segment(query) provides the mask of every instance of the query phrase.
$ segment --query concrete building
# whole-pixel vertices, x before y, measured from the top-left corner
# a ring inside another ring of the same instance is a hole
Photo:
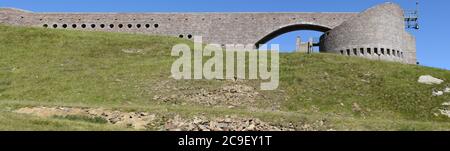
[[[312,30],[324,32],[320,40],[320,52],[331,53],[375,59],[416,64],[416,53],[415,38],[405,31],[405,25],[403,11],[399,5],[391,3],[384,3],[360,13],[331,13],[327,12],[321,13],[250,13],[35,13],[22,10],[7,8],[0,9],[0,23],[18,26],[27,26],[54,29],[62,29],[136,33],[173,36],[192,40],[194,36],[202,36],[205,43],[231,44],[253,44],[257,46],[285,33],[298,30]]]
[[[310,39],[307,41],[303,43],[301,39],[299,35],[296,39],[296,52],[305,53],[312,53],[313,51],[313,43],[312,39]]]

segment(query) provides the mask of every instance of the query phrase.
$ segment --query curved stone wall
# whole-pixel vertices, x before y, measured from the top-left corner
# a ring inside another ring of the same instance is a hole
[[[372,59],[392,61],[414,64],[416,63],[415,50],[415,38],[405,31],[403,11],[398,5],[391,3],[386,3],[371,8],[363,12],[333,29],[325,33],[321,38],[320,50],[323,52],[334,53],[350,56],[357,56]]]

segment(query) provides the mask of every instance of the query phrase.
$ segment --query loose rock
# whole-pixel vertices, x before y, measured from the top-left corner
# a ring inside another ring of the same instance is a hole
[[[445,109],[441,109],[440,111],[442,115],[446,116],[450,118],[450,110]]]
[[[169,120],[165,125],[165,130],[174,131],[172,130],[180,129],[186,131],[292,131],[296,129],[275,126],[261,121],[261,120],[253,118],[222,118],[208,119],[205,117],[196,117],[192,120],[187,119],[183,119],[178,115],[174,118]]]
[[[448,87],[444,89],[444,93],[450,93],[450,87],[449,89]]]
[[[441,96],[445,93],[442,91],[433,91],[432,94],[434,96]]]
[[[420,76],[418,80],[419,83],[428,84],[440,84],[444,82],[443,80],[433,77],[429,75],[422,75],[424,76]]]
[[[361,107],[356,103],[354,103],[353,102],[352,109],[354,112],[358,112],[358,113],[362,111]]]

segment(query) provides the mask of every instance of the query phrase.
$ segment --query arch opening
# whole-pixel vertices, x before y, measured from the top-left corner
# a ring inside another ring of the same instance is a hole
[[[297,24],[293,25],[289,25],[284,27],[282,27],[266,35],[254,44],[258,48],[260,44],[264,44],[277,37],[284,34],[295,31],[309,30],[314,31],[320,32],[324,33],[332,29],[330,28],[325,26],[310,24]]]
[[[280,44],[280,52],[314,52],[319,51],[319,47],[320,37],[321,36],[328,31],[332,29],[324,26],[308,24],[296,24],[294,25],[289,25],[278,29],[266,35],[258,41],[255,45],[258,49],[261,44]]]

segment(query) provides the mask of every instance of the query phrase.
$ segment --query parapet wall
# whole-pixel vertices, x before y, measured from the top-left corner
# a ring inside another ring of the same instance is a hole
[[[300,25],[309,24],[323,27],[327,29],[335,27],[358,13],[31,13],[13,9],[2,9],[0,12],[4,12],[0,16],[8,17],[1,22],[12,25],[39,27],[47,28],[83,30],[96,31],[136,33],[181,37],[189,39],[193,36],[202,36],[205,43],[232,44],[236,43],[247,44],[255,44],[267,35],[276,30],[288,25]]]

